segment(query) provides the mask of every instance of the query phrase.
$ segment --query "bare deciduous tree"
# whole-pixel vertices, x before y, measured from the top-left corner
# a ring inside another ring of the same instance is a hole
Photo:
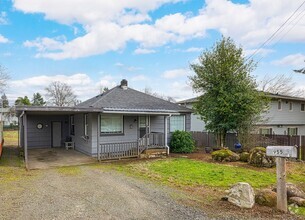
[[[67,83],[62,83],[58,81],[54,81],[56,82],[53,82],[47,87],[45,89],[47,93],[46,96],[48,97],[48,101],[55,105],[56,106],[71,106],[75,105],[76,102],[77,104],[76,96],[73,92],[72,87],[66,84]]]
[[[2,93],[5,89],[7,86],[7,82],[10,78],[9,74],[8,73],[6,68],[1,65],[0,66],[0,92]]]
[[[171,102],[175,102],[175,99],[169,96],[162,95],[152,91],[152,89],[148,87],[146,87],[145,86],[144,93],[148,94],[152,96],[154,96],[158,98],[160,98],[167,101]]]
[[[301,97],[305,97],[305,91],[302,89],[298,89],[296,88],[296,84],[293,80],[292,76],[286,76],[283,74],[272,77],[266,75],[263,79],[259,84],[259,89],[265,92],[269,92],[275,94],[279,94],[284,95]]]

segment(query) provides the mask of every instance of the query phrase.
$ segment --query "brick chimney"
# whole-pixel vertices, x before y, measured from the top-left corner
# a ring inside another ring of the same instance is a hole
[[[128,87],[128,81],[126,79],[122,79],[121,84],[122,85],[120,85],[122,89],[126,90]]]

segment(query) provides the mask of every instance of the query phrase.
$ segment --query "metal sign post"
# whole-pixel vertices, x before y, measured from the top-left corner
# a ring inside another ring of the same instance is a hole
[[[286,177],[286,158],[297,158],[297,146],[268,146],[266,149],[266,155],[272,157],[276,157],[276,164],[277,184],[277,209],[278,209],[284,212],[287,212],[287,198]]]

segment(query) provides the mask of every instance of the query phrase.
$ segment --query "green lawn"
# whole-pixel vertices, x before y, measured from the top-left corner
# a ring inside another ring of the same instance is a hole
[[[14,130],[10,131],[5,131],[3,132],[4,140],[4,145],[7,146],[18,146],[18,131]]]
[[[193,186],[202,185],[214,187],[228,187],[233,184],[239,182],[248,182],[255,188],[262,188],[276,183],[276,177],[275,173],[253,170],[241,167],[204,162],[182,158],[178,158],[176,159],[156,160],[143,162],[133,163],[126,165],[113,165],[119,170],[135,175],[157,180],[166,183],[182,186]]]

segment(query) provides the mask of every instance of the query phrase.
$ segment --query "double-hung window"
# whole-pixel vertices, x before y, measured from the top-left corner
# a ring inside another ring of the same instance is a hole
[[[70,134],[73,135],[75,134],[75,126],[74,115],[70,115]]]
[[[297,135],[298,133],[298,129],[295,127],[290,127],[292,128],[288,128],[288,135]]]
[[[170,132],[173,132],[177,130],[182,131],[186,130],[185,129],[185,116],[183,115],[177,115],[175,116],[171,116],[170,119]]]
[[[102,114],[101,117],[101,121],[100,125],[101,129],[101,134],[123,134],[123,115],[107,114]]]
[[[88,113],[84,114],[84,136],[87,137],[88,135],[88,114],[86,114]]]

